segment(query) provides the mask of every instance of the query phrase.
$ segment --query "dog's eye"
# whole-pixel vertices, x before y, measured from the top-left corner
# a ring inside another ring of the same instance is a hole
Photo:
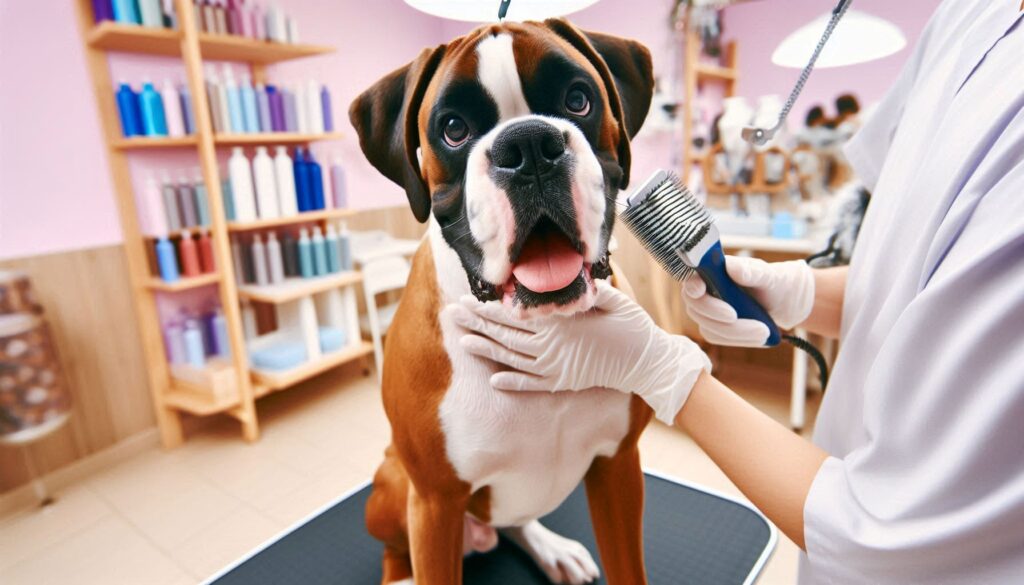
[[[585,116],[590,110],[590,101],[586,93],[581,88],[572,88],[566,95],[565,102],[565,106],[570,113],[580,116]]]
[[[468,140],[470,135],[469,128],[465,121],[461,118],[457,116],[450,116],[445,121],[443,127],[444,138],[447,144],[452,147],[457,147],[462,145]]]

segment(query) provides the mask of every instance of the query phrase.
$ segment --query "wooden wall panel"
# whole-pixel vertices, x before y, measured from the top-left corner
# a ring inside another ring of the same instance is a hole
[[[138,332],[131,302],[126,260],[122,246],[113,246],[45,255],[0,262],[0,268],[25,271],[30,275],[35,292],[45,311],[73,397],[73,410],[69,423],[55,434],[32,445],[30,449],[38,468],[45,473],[109,446],[154,425],[153,410],[146,383]],[[27,475],[21,456],[15,448],[0,447],[0,493],[26,482]]]

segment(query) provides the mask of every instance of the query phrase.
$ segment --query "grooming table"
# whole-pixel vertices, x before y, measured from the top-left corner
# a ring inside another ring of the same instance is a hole
[[[646,476],[646,498],[644,522],[646,567],[651,585],[688,583],[706,585],[753,583],[775,547],[778,532],[760,513],[747,504],[703,488],[648,472]],[[277,585],[293,583],[307,585],[376,585],[380,584],[382,545],[367,533],[364,526],[364,508],[371,489],[368,483],[329,505],[209,579],[207,585]],[[548,585],[547,579],[527,555],[502,537],[498,548],[489,553],[471,555],[464,560],[464,583],[471,585]],[[543,524],[559,534],[581,541],[599,562],[584,489],[581,485],[556,511],[541,520]]]

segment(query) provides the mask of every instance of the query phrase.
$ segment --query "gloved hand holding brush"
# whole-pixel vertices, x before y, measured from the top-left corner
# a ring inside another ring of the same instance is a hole
[[[812,269],[803,260],[771,263],[755,258],[726,256],[726,270],[735,283],[745,289],[764,308],[779,327],[789,329],[804,322],[810,314],[815,301],[815,281]],[[705,282],[694,276],[687,279],[684,285],[684,298],[689,316],[698,324],[701,334],[708,342],[718,345],[749,347],[761,347],[769,335],[769,329],[761,322],[750,319],[739,319],[734,308],[727,303],[707,293]]]

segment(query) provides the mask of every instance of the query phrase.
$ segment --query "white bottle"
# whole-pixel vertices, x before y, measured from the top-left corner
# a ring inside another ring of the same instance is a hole
[[[143,26],[155,28],[163,28],[163,16],[160,4],[160,0],[139,0],[138,3],[140,19]]]
[[[213,107],[217,107],[217,114],[214,119],[220,119],[220,128],[216,131],[227,133],[231,133],[231,117],[227,94],[224,84],[220,82],[214,66],[210,65],[207,70],[207,79],[210,86],[210,91],[216,94],[215,104]]]
[[[292,17],[287,17],[286,20],[287,37],[286,42],[293,44],[299,44],[299,35],[296,20]]]
[[[272,5],[267,12],[267,18],[268,22],[267,33],[268,40],[283,43],[288,43],[288,34],[285,14],[278,5]],[[273,30],[271,32],[271,22]]]
[[[276,155],[274,159],[277,194],[280,212],[282,216],[292,216],[298,213],[297,197],[294,179],[294,173],[293,160],[288,156],[286,146],[278,146]]]
[[[170,80],[165,79],[161,91],[161,98],[163,105],[168,132],[168,135],[172,137],[184,136],[184,124],[179,93]]]
[[[269,232],[266,247],[266,251],[270,284],[276,284],[281,282],[285,279],[283,265],[282,250],[274,232]]]
[[[267,266],[266,249],[259,235],[254,236],[251,252],[255,276],[257,285],[264,286],[270,283],[268,273]]]
[[[300,82],[295,88],[296,114],[298,129],[298,133],[303,134],[308,134],[312,132],[309,123],[309,115],[308,110],[309,103],[306,96],[307,93],[304,85]]]
[[[306,110],[307,120],[308,132],[312,134],[321,134],[324,132],[323,111],[321,96],[321,86],[315,80],[310,80],[307,84],[304,96],[307,102]]]
[[[342,271],[351,271],[353,268],[353,261],[351,247],[351,238],[345,222],[341,222],[338,237],[339,260]]]
[[[256,210],[252,171],[249,161],[245,156],[242,147],[234,147],[228,166],[236,220],[240,222],[254,221],[256,217]]]
[[[269,155],[265,146],[258,146],[252,164],[258,210],[258,214],[261,219],[268,219],[281,217],[276,186],[274,162]]]
[[[156,236],[166,236],[168,232],[168,228],[166,214],[163,207],[161,187],[154,173],[150,172],[147,177],[143,194],[144,197],[143,208],[145,214],[144,231],[147,235]]]

